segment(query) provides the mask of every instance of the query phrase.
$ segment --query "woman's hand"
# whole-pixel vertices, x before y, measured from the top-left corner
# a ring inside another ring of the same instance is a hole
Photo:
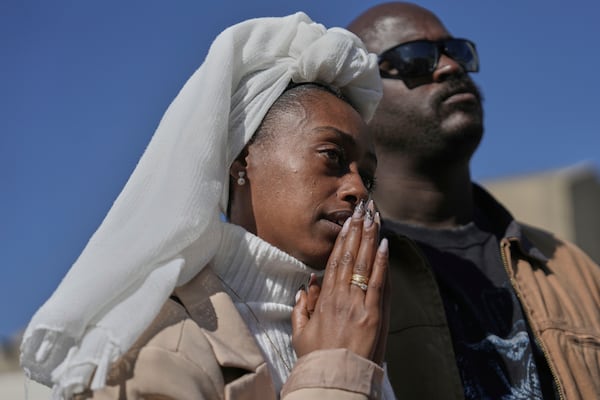
[[[378,247],[378,240],[380,224],[379,215],[374,210],[373,202],[371,200],[366,208],[362,202],[357,206],[353,216],[346,221],[330,255],[321,288],[312,279],[307,292],[300,290],[292,315],[292,342],[298,358],[319,349],[346,348],[361,356],[380,364],[383,360],[389,317],[389,281],[387,277],[388,261],[387,239],[383,239]]]

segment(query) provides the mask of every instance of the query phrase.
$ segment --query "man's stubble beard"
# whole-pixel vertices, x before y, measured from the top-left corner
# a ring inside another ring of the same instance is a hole
[[[441,106],[443,95],[432,98],[432,104],[427,108],[438,111],[428,115],[416,107],[403,107],[381,104],[369,126],[377,144],[377,148],[388,153],[394,153],[427,162],[452,162],[469,160],[477,148],[482,138],[484,129],[483,118],[483,97],[479,89],[469,79],[468,83],[476,93],[480,103],[479,111],[466,109],[460,110],[455,109],[444,112]],[[455,86],[466,85],[465,80],[449,83],[450,90]],[[463,121],[456,121],[456,117],[461,119],[460,112],[470,115]]]
[[[424,119],[407,116],[403,118],[390,118],[386,124],[372,123],[370,127],[375,139],[378,150],[396,154],[400,156],[404,155],[413,159],[420,159],[426,162],[450,162],[469,159],[478,147],[483,135],[483,121],[475,121],[460,127],[455,127],[449,132],[441,130],[441,126],[430,119]]]

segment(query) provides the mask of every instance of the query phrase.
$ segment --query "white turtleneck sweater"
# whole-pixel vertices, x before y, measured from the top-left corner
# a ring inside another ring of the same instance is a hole
[[[291,312],[295,302],[295,296],[302,284],[307,285],[311,273],[322,274],[322,271],[314,270],[293,257],[236,225],[226,224],[221,247],[212,263],[213,270],[222,280],[226,289],[234,302],[238,310],[260,347],[268,365],[278,393],[289,375],[296,360],[296,356],[291,342],[292,331],[291,322]]]
[[[221,246],[215,258],[211,264],[214,271],[222,280],[226,289],[258,344],[269,367],[277,393],[281,391],[283,384],[287,379],[297,359],[291,342],[292,333],[291,312],[295,302],[295,296],[302,284],[307,285],[312,272],[321,277],[323,271],[314,270],[293,257],[236,225],[225,224]],[[386,374],[383,387],[383,398],[393,400],[394,396]]]

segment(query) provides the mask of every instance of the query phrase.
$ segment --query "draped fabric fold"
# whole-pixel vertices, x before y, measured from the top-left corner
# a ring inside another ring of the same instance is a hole
[[[357,37],[341,28],[327,29],[301,12],[286,17],[252,19],[226,29],[214,41],[203,64],[190,78],[168,108],[136,168],[105,218],[54,293],[35,314],[26,330],[21,348],[21,363],[27,374],[36,381],[54,386],[54,398],[68,397],[92,383],[92,389],[102,387],[109,364],[126,351],[150,323],[175,287],[184,284],[197,274],[215,255],[221,243],[223,224],[219,215],[227,209],[229,166],[252,136],[270,107],[290,82],[318,82],[339,88],[366,120],[370,119],[381,96],[381,91],[376,56],[367,52]]]

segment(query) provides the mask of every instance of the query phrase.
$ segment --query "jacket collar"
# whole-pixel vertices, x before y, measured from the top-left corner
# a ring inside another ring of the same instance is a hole
[[[473,182],[473,193],[475,208],[475,223],[495,234],[499,240],[505,239],[513,242],[517,242],[520,250],[524,256],[533,258],[546,263],[549,259],[538,249],[532,243],[523,233],[522,224],[515,220],[511,213],[487,191],[481,186]]]

